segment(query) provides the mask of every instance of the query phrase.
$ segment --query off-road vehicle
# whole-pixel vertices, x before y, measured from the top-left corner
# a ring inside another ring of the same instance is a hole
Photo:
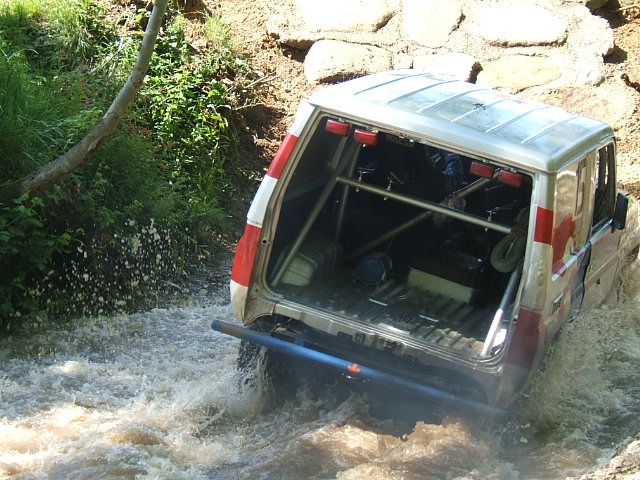
[[[330,365],[353,377],[361,376],[465,406],[507,408],[535,370],[561,325],[578,310],[598,305],[607,298],[626,260],[638,251],[639,238],[637,202],[616,185],[616,146],[612,127],[600,121],[470,83],[409,71],[394,71],[363,77],[325,88],[302,103],[295,121],[266,174],[249,209],[245,232],[238,245],[231,281],[232,307],[245,328],[216,321],[213,328],[286,353]]]

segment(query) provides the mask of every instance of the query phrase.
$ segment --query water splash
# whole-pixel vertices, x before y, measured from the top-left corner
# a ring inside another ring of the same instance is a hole
[[[626,269],[624,279],[606,304],[598,308],[582,313],[564,326],[547,357],[543,368],[522,400],[514,409],[509,454],[521,463],[520,471],[528,472],[524,478],[564,479],[568,475],[579,475],[595,465],[606,461],[620,442],[640,431],[640,399],[637,394],[640,388],[640,372],[638,368],[640,357],[640,264],[636,261]]]
[[[429,404],[416,405],[426,413],[422,421],[404,424],[371,408],[374,399],[359,393],[346,394],[336,385],[320,393],[303,387],[296,397],[266,409],[257,391],[245,387],[235,368],[239,341],[210,331],[213,318],[232,321],[227,299],[122,316],[85,318],[58,330],[23,332],[0,341],[0,478],[21,479],[273,479],[432,479],[463,480],[562,479],[580,474],[605,460],[619,442],[640,430],[639,362],[640,270],[636,264],[627,273],[627,280],[606,306],[575,318],[561,333],[541,373],[514,412],[505,432],[492,433],[459,418],[427,419]]]

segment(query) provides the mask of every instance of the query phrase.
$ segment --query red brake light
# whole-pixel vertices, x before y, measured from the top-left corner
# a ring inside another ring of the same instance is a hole
[[[356,129],[354,132],[354,140],[359,143],[366,145],[373,146],[377,144],[377,138],[378,134],[375,132],[365,131],[367,130]]]
[[[469,172],[474,175],[482,177],[492,179],[495,171],[495,167],[484,163],[473,161],[470,166]]]
[[[521,174],[508,171],[502,169],[499,173],[497,178],[498,182],[511,186],[519,188],[522,184],[523,180],[523,175]]]
[[[346,136],[349,132],[350,126],[348,123],[342,122],[332,119],[328,119],[325,126],[325,130],[332,133],[342,136]]]

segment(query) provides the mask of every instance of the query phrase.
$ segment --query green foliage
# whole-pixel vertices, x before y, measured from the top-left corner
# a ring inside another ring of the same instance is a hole
[[[59,72],[71,69],[83,63],[91,62],[101,50],[107,42],[115,38],[115,27],[107,22],[101,21],[101,17],[106,11],[100,4],[86,0],[12,0],[0,7],[0,31],[9,45],[16,49],[23,49],[31,66],[45,72]]]
[[[14,0],[0,7],[0,157],[5,163],[0,176],[0,183],[25,175],[56,157],[77,141],[99,118],[100,111],[93,103],[93,98],[98,97],[101,89],[91,88],[97,79],[91,77],[81,62],[91,60],[91,54],[107,48],[105,44],[90,45],[90,39],[107,41],[109,28],[103,28],[99,36],[90,32],[98,32],[97,7],[91,7],[87,1],[21,1]]]
[[[191,218],[198,219],[196,227],[216,225],[224,227],[224,215],[219,207],[221,201],[233,197],[236,170],[228,167],[227,162],[236,156],[238,140],[237,132],[229,126],[229,119],[234,109],[247,105],[251,100],[245,87],[254,79],[255,75],[247,61],[236,55],[230,48],[229,29],[216,29],[217,48],[201,58],[193,58],[184,34],[185,18],[178,14],[169,24],[165,33],[159,40],[156,48],[155,57],[142,93],[143,100],[139,105],[138,115],[147,117],[145,123],[152,125],[151,136],[156,144],[161,145],[161,154],[172,183],[178,191],[189,192],[188,201]],[[210,25],[213,21],[210,16],[206,25]]]
[[[0,290],[0,318],[6,318],[16,313],[16,303],[27,308],[32,306],[28,300],[16,300],[27,289],[29,280],[46,270],[51,263],[55,255],[67,252],[72,240],[72,235],[67,231],[56,233],[45,228],[46,217],[43,213],[45,203],[42,198],[23,196],[14,201],[13,205],[0,208],[0,269],[8,282]]]
[[[217,17],[208,17],[202,28],[211,47],[205,55],[194,56],[184,35],[187,19],[172,11],[157,46],[143,90],[116,132],[93,159],[70,176],[67,181],[38,197],[23,197],[10,205],[0,205],[0,326],[15,323],[29,313],[61,316],[125,311],[161,298],[169,280],[183,273],[189,261],[205,261],[228,222],[225,207],[242,175],[237,168],[239,133],[233,126],[234,111],[253,102],[250,91],[255,75],[248,62],[232,50],[228,29]],[[16,180],[52,160],[72,146],[99,120],[134,64],[148,10],[138,10],[132,37],[121,41],[100,0],[12,0],[0,6],[0,159],[3,163],[0,184]]]
[[[8,54],[2,43],[0,43],[0,158],[5,159],[5,166],[0,174],[0,182],[8,180],[17,173],[25,173],[34,166],[27,162],[28,158],[22,154],[24,146],[32,143],[40,131],[34,119],[39,117],[44,113],[38,103],[29,100],[34,98],[31,81],[27,74],[24,60],[20,52]]]

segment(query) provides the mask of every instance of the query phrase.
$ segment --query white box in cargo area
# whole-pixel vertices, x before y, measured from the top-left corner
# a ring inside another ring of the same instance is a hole
[[[470,303],[474,296],[477,290],[472,288],[423,271],[418,270],[411,266],[407,282],[408,286],[433,293],[465,303]]]

